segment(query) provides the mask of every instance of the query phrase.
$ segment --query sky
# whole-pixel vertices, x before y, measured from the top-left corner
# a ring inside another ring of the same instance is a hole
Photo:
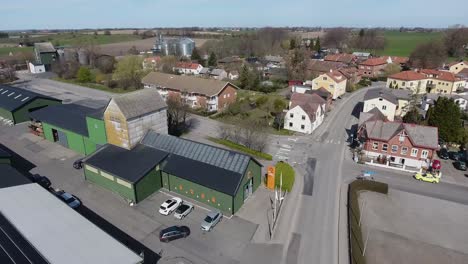
[[[338,26],[351,27],[431,27],[442,28],[457,24],[463,24],[468,26],[468,0],[334,0],[330,1],[302,0],[152,0],[0,0],[0,12],[2,19],[0,30],[32,29],[111,28],[123,27],[127,28],[176,27],[187,27],[191,26],[208,27],[220,27],[311,26],[334,27]]]

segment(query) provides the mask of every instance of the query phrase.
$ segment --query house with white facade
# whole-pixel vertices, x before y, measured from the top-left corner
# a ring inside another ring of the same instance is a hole
[[[426,94],[422,99],[421,109],[425,111],[427,111],[431,105],[432,107],[438,99],[439,97],[443,96],[449,98],[450,98],[459,106],[461,111],[467,111],[468,103],[468,95],[456,94],[449,95],[435,94]]]
[[[203,67],[201,64],[189,62],[178,62],[174,68],[173,67],[173,71],[179,73],[179,74],[192,75],[196,75],[200,74],[200,73],[203,68]]]
[[[323,121],[326,107],[326,101],[318,95],[314,94],[308,94],[294,93],[291,97],[289,105],[289,110],[287,110],[284,120],[284,128],[289,130],[303,133],[307,134],[311,134]]]

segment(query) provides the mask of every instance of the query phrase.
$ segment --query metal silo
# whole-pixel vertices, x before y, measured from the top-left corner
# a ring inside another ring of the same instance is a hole
[[[183,56],[187,57],[191,56],[193,50],[195,46],[195,42],[191,39],[189,38],[183,38],[178,41],[178,46],[177,53],[179,56]]]

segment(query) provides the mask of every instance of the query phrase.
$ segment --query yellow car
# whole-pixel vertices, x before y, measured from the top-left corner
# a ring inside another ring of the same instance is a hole
[[[439,183],[440,179],[440,177],[432,175],[433,174],[427,173],[416,173],[414,176],[415,179],[418,180],[431,183]]]

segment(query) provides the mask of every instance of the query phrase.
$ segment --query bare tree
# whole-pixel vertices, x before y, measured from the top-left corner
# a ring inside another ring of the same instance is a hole
[[[444,46],[441,42],[437,41],[434,41],[422,44],[421,44],[411,53],[410,58],[410,66],[417,68],[436,68],[442,65],[446,58],[447,58],[447,54]]]
[[[349,34],[349,30],[344,28],[334,28],[327,30],[326,34],[323,39],[323,45],[329,48],[342,48],[344,43],[348,40]]]
[[[378,50],[383,50],[385,47],[385,40],[384,36],[382,32],[377,30],[378,29],[371,29],[369,30],[361,29],[357,35],[353,36],[350,42],[350,46],[359,49],[365,50],[369,50],[375,53]]]
[[[184,100],[180,96],[176,95],[170,95],[167,100],[167,112],[168,130],[169,134],[178,136],[182,134],[182,133],[186,128],[186,122],[188,115],[188,107]]]
[[[446,31],[444,35],[444,41],[445,47],[449,56],[459,58],[463,58],[465,55],[465,48],[468,43],[468,28],[464,27],[465,26],[456,25]]]

